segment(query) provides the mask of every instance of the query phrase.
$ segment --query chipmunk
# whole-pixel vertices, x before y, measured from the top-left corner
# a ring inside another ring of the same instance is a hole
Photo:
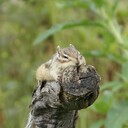
[[[86,64],[85,59],[75,47],[71,44],[70,45],[70,46],[66,48],[60,48],[58,45],[57,50],[57,51],[53,57],[47,62],[38,67],[37,71],[36,72],[36,78],[38,82],[38,84],[43,81],[58,81],[60,75],[63,70],[67,67],[72,65],[73,66],[78,66],[82,64]]]

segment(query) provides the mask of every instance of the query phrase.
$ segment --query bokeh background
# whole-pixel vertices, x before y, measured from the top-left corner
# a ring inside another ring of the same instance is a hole
[[[67,47],[71,43],[85,56],[87,63],[95,66],[102,78],[102,82],[100,84],[100,94],[96,102],[90,107],[79,112],[79,117],[76,128],[128,128],[128,0],[0,0],[0,128],[24,128],[25,124],[26,124],[29,111],[28,107],[31,101],[31,95],[33,90],[37,83],[35,79],[35,71],[38,66],[48,60],[55,53],[57,45],[63,47]]]

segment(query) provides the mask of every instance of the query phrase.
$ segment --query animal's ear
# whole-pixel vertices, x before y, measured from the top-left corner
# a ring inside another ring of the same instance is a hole
[[[57,53],[59,57],[62,53],[60,46],[57,46]]]
[[[76,49],[74,45],[70,44],[69,46],[74,49]]]

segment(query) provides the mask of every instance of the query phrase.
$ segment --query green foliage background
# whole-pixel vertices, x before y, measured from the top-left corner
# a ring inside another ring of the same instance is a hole
[[[79,51],[85,56],[87,63],[95,66],[102,78],[102,81],[100,85],[100,94],[96,102],[90,107],[79,112],[80,117],[77,122],[77,128],[128,128],[128,115],[127,117],[128,109],[128,21],[128,7],[127,9],[128,1],[126,0],[53,0],[0,0],[0,72],[0,128],[22,128],[26,125],[29,110],[28,107],[31,100],[31,94],[36,83],[35,76],[35,70],[40,64],[48,60],[55,51],[58,44],[62,47],[67,47],[69,43],[74,44]]]

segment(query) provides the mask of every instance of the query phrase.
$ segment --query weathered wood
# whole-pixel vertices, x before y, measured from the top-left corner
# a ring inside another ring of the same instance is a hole
[[[83,65],[79,67],[71,66],[66,68],[63,72],[61,78],[59,82],[51,81],[43,81],[42,84],[37,87],[33,93],[32,102],[30,106],[31,109],[30,112],[29,120],[27,125],[26,128],[75,128],[75,122],[77,115],[77,111],[81,109],[86,108],[92,104],[94,103],[94,102],[97,98],[99,94],[99,87],[100,77],[93,66],[89,65],[87,66]]]

